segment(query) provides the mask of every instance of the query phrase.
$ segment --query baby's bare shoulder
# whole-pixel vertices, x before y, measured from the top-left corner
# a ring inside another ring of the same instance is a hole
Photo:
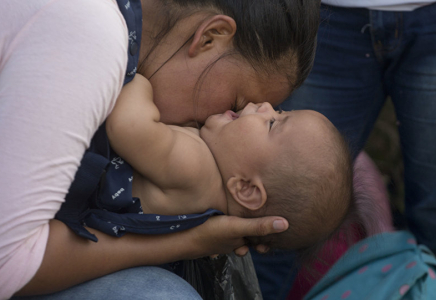
[[[176,141],[177,147],[174,147],[169,159],[172,161],[168,165],[171,170],[167,170],[168,178],[168,184],[167,188],[172,189],[176,188],[185,189],[197,189],[197,186],[207,184],[211,181],[221,177],[212,154],[204,141],[200,138],[198,129],[194,128],[175,126],[170,126],[176,136]]]

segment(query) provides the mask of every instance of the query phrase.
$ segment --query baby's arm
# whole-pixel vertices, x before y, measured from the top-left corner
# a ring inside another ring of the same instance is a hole
[[[193,185],[193,176],[198,176],[202,169],[203,157],[199,151],[203,151],[198,146],[198,142],[184,133],[182,129],[159,122],[160,114],[154,102],[151,84],[145,77],[137,74],[133,80],[123,88],[113,111],[107,119],[106,127],[109,140],[113,149],[137,171],[143,176],[161,188],[187,187],[185,185]]]

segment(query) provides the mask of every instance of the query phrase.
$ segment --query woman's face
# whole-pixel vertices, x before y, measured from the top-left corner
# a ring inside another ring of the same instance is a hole
[[[288,95],[290,90],[288,81],[285,76],[276,75],[260,77],[248,63],[229,56],[219,59],[211,68],[207,69],[210,62],[217,59],[189,60],[186,56],[182,58],[175,56],[154,75],[150,80],[153,87],[154,100],[161,114],[161,121],[165,123],[186,126],[195,126],[197,122],[202,125],[211,114],[223,113],[227,110],[240,110],[249,102],[257,103],[268,102],[275,106],[281,103]]]

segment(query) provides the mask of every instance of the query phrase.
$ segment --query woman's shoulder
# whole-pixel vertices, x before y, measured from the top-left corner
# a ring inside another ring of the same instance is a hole
[[[28,39],[28,33],[36,34],[41,39],[41,43],[48,44],[51,42],[59,43],[59,40],[53,39],[61,35],[66,41],[75,42],[83,40],[89,37],[94,40],[94,46],[102,43],[98,41],[117,40],[122,41],[127,46],[128,37],[127,34],[127,26],[115,0],[77,0],[73,1],[63,0],[43,0],[25,1],[3,0],[2,5],[3,9],[0,10],[0,40],[3,50],[11,46],[18,45],[22,47]],[[87,47],[92,50],[92,43]],[[39,30],[34,30],[36,26]]]
[[[44,51],[48,49],[53,50],[69,47],[68,52],[73,53],[81,49],[89,52],[102,51],[121,57],[127,51],[128,37],[126,24],[115,0],[77,0],[73,1],[63,0],[42,0],[26,1],[4,0],[1,5],[4,9],[0,10],[0,50],[1,63],[5,63],[9,57],[18,51],[29,49],[34,53],[33,49]],[[121,45],[121,47],[114,47],[114,44]],[[81,59],[86,60],[86,55]]]
[[[0,23],[5,24],[1,28],[6,28],[3,32],[14,30],[18,31],[27,26],[31,26],[34,21],[46,20],[48,24],[52,24],[48,29],[53,28],[61,20],[71,22],[72,25],[79,23],[85,26],[90,26],[101,23],[113,24],[114,19],[120,19],[117,25],[126,28],[124,20],[119,10],[115,0],[77,0],[73,1],[63,0],[40,0],[26,1],[2,0],[2,6],[3,8],[0,12]]]

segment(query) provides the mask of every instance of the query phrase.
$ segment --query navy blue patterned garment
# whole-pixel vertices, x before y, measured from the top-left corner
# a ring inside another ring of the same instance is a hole
[[[96,229],[109,235],[120,237],[127,232],[143,234],[162,234],[175,232],[188,229],[204,223],[210,216],[224,214],[218,210],[210,209],[202,214],[192,214],[172,216],[149,214],[143,214],[139,199],[132,197],[132,187],[133,171],[130,165],[118,156],[110,147],[105,128],[105,124],[102,124],[91,141],[90,147],[85,153],[62,207],[55,217],[66,224],[78,235],[96,242],[97,238],[87,230],[84,226]],[[128,64],[124,84],[130,82],[136,73],[139,56],[139,46],[141,41],[142,15],[140,0],[117,0],[119,8],[125,19],[128,27],[129,37]]]

